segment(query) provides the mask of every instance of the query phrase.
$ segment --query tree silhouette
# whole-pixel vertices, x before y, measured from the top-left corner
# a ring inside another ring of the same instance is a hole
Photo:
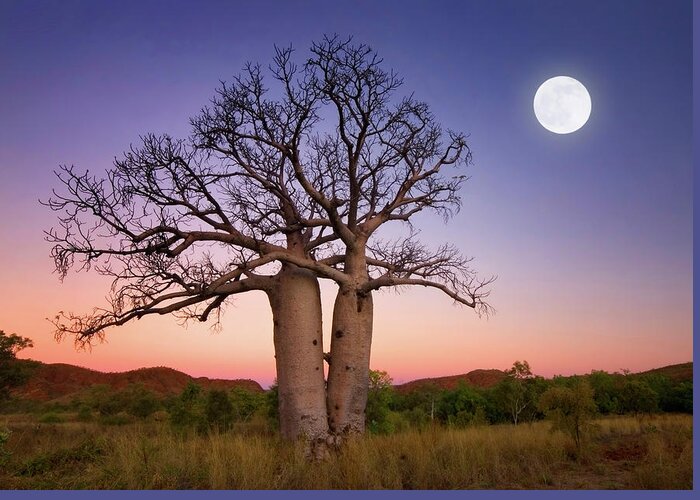
[[[74,167],[62,167],[58,174],[62,187],[45,203],[59,214],[59,226],[47,232],[57,270],[64,276],[76,263],[80,269],[93,269],[113,279],[110,305],[86,315],[60,314],[54,320],[57,339],[71,334],[80,346],[104,335],[104,329],[152,314],[175,314],[185,319],[208,320],[235,294],[259,289],[267,294],[273,314],[281,432],[286,437],[306,436],[311,442],[324,442],[331,436],[363,431],[373,318],[372,291],[385,287],[419,285],[438,289],[459,303],[486,313],[489,279],[480,280],[455,246],[445,244],[432,251],[412,233],[393,241],[378,238],[378,229],[393,220],[409,223],[412,216],[428,208],[447,218],[459,208],[458,190],[466,178],[460,171],[445,175],[444,168],[464,166],[470,157],[465,135],[441,129],[426,105],[411,96],[397,99],[394,95],[403,82],[394,74],[381,69],[381,60],[369,47],[336,37],[327,37],[313,45],[306,64],[294,64],[292,49],[277,49],[268,73],[276,88],[269,90],[262,67],[251,63],[230,83],[222,83],[214,99],[191,122],[193,132],[187,140],[149,134],[117,160],[104,177],[77,172]],[[333,280],[340,286],[333,311],[331,353],[323,355],[318,277]],[[323,375],[323,358],[330,362],[327,390]]]

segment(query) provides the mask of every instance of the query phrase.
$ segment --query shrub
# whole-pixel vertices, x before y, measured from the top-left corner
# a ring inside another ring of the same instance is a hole
[[[223,431],[229,430],[233,422],[233,406],[226,392],[222,390],[213,389],[208,393],[205,405],[205,415],[207,423],[209,427]]]
[[[4,428],[0,430],[0,465],[6,463],[10,456],[10,452],[6,450],[6,445],[9,440],[11,433],[10,429]]]
[[[171,402],[169,409],[171,424],[177,428],[193,427],[198,429],[202,429],[205,418],[203,408],[204,404],[202,400],[202,388],[196,384],[190,382],[183,390],[183,391],[176,399]]]
[[[79,406],[77,415],[76,419],[81,422],[88,422],[93,420],[93,416],[92,411],[90,407],[84,404]]]
[[[146,418],[159,409],[160,403],[155,394],[148,390],[141,384],[130,385],[124,392],[127,403],[127,411],[129,414],[139,418]]]
[[[229,392],[229,399],[232,406],[232,417],[235,422],[248,422],[254,415],[267,411],[267,398],[266,393],[255,393],[242,388],[236,387]]]
[[[477,390],[461,383],[456,389],[445,391],[441,397],[438,408],[438,415],[443,422],[456,426],[465,426],[471,424],[474,417],[478,412],[480,418],[485,420],[485,412],[486,400]]]
[[[368,396],[365,415],[366,423],[368,430],[373,433],[385,434],[394,432],[392,424],[388,420],[393,395],[392,380],[386,371],[370,370],[369,375],[369,383]]]
[[[57,423],[61,423],[65,421],[64,417],[53,412],[49,412],[44,414],[39,417],[38,421],[42,423],[46,423],[50,424]]]
[[[116,425],[114,426],[125,425],[130,423],[134,420],[130,415],[125,412],[118,412],[120,413],[109,415],[101,415],[99,421],[102,425]]]
[[[643,413],[652,413],[658,409],[659,396],[649,385],[646,381],[640,380],[628,380],[623,387],[621,396],[623,407],[626,412],[630,412],[636,415]]]
[[[590,420],[595,414],[596,406],[593,396],[593,391],[588,381],[576,377],[570,387],[562,386],[551,387],[540,397],[540,409],[553,419],[555,427],[569,434],[573,439],[577,450],[580,454],[582,441]]]

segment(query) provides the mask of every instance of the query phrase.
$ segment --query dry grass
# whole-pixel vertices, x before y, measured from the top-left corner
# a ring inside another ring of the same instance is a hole
[[[560,432],[551,432],[549,423],[477,427],[461,430],[439,428],[423,432],[411,431],[388,436],[368,436],[349,442],[345,448],[322,463],[310,464],[305,461],[302,447],[268,435],[214,434],[207,436],[175,434],[165,425],[156,423],[106,427],[91,423],[35,424],[14,419],[6,424],[13,431],[7,446],[11,458],[0,471],[0,488],[115,489],[463,489],[638,488],[692,489],[692,416],[662,416],[651,419],[620,418],[599,420],[582,453],[572,454],[569,438]]]

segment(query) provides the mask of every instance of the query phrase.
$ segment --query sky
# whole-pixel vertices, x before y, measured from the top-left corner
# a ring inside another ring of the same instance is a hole
[[[334,32],[371,45],[405,81],[404,90],[427,102],[443,126],[468,133],[474,161],[462,192],[463,210],[447,223],[432,215],[415,219],[423,240],[435,245],[448,241],[474,257],[473,266],[484,276],[497,275],[490,301],[496,313],[482,318],[436,291],[411,289],[376,294],[371,367],[388,371],[395,381],[463,373],[479,368],[506,368],[525,358],[539,375],[587,373],[594,369],[639,371],[692,360],[692,24],[691,1],[482,1],[412,1],[106,2],[0,1],[0,329],[32,338],[35,346],[19,355],[43,361],[69,363],[106,371],[120,371],[147,366],[168,366],[196,376],[254,379],[267,386],[275,378],[271,312],[263,293],[241,294],[225,313],[219,333],[202,324],[181,325],[171,317],[147,318],[107,331],[107,342],[78,352],[69,339],[57,344],[47,318],[61,311],[87,312],[103,303],[109,283],[92,273],[71,273],[62,284],[55,273],[43,232],[56,224],[55,214],[39,204],[57,184],[53,171],[63,163],[101,173],[144,132],[189,135],[188,121],[209,101],[220,81],[230,80],[248,60],[268,64],[276,46],[293,46],[302,59],[313,40]],[[590,119],[579,131],[565,135],[552,134],[538,123],[531,104],[541,82],[558,75],[572,76],[586,87],[593,103]],[[322,284],[325,332],[329,332],[335,285]]]

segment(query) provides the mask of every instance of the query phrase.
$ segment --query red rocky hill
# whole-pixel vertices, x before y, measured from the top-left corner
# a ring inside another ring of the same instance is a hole
[[[420,379],[395,386],[395,389],[400,392],[407,393],[425,387],[436,387],[440,389],[454,389],[461,383],[475,387],[485,388],[493,386],[502,380],[506,376],[503,371],[495,369],[477,369],[465,374],[432,378]]]
[[[210,379],[205,377],[195,378],[174,369],[163,367],[143,368],[125,372],[107,373],[67,364],[49,364],[39,363],[32,371],[27,383],[13,391],[13,396],[23,399],[42,401],[61,399],[80,392],[94,385],[107,385],[116,390],[122,389],[131,384],[141,383],[146,388],[160,395],[175,394],[181,392],[190,381],[206,388],[230,389],[237,387],[256,392],[263,392],[262,388],[256,381],[245,379],[232,380]]]

